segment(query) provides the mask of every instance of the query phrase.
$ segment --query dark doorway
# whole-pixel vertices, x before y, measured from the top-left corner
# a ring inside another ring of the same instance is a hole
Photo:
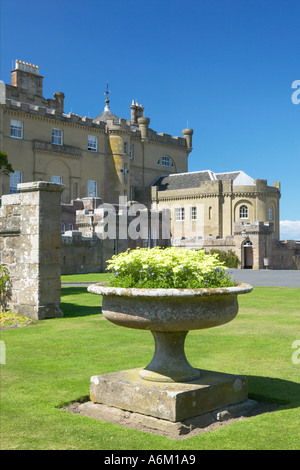
[[[247,240],[243,242],[242,247],[242,269],[252,269],[253,267],[253,249],[252,242],[249,240]]]

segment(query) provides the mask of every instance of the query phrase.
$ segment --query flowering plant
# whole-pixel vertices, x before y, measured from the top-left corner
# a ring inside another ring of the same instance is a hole
[[[134,288],[185,288],[192,289],[196,288],[227,287],[237,285],[231,278],[223,264],[218,258],[217,254],[208,254],[203,250],[191,250],[179,249],[175,247],[167,248],[155,247],[157,248],[139,248],[114,255],[107,265],[107,270],[115,274],[110,282],[110,286],[117,287]]]

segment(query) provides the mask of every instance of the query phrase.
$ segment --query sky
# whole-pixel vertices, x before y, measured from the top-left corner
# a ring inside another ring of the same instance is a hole
[[[300,17],[299,0],[148,0],[143,2],[135,0],[58,0],[0,0],[1,17],[0,52],[0,79],[7,83],[11,82],[11,70],[16,59],[38,65],[44,78],[44,96],[50,99],[57,90],[65,93],[65,111],[94,118],[103,111],[107,81],[110,89],[110,109],[119,117],[130,119],[130,105],[133,99],[143,105],[152,130],[182,137],[182,128],[193,128],[193,150],[189,157],[188,171],[209,170],[217,172],[242,170],[255,179],[267,179],[269,185],[280,181],[282,195],[280,203],[281,239],[300,239]]]

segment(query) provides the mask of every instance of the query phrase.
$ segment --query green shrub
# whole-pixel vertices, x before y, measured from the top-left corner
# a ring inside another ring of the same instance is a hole
[[[230,268],[238,268],[238,267],[241,263],[238,257],[234,251],[232,250],[228,250],[230,251],[226,252],[223,250],[212,249],[210,252],[212,254],[216,254],[221,262],[223,262],[225,267]]]
[[[110,286],[118,287],[155,288],[196,288],[225,287],[234,286],[236,283],[228,274],[224,265],[218,258],[216,254],[208,254],[203,250],[189,250],[174,248],[138,248],[134,250],[128,250],[112,257],[108,262],[107,270],[115,274],[110,282]]]

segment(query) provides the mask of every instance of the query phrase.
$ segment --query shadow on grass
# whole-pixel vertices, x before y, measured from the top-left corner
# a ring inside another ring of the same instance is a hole
[[[83,294],[90,295],[96,295],[94,294],[90,294],[87,290],[87,286],[71,286],[73,287],[68,286],[66,287],[62,287],[61,292],[61,298],[72,295],[85,295]]]
[[[64,303],[60,305],[60,307],[63,312],[64,316],[64,318],[76,317],[93,315],[97,315],[102,314],[102,310],[101,306],[95,306],[75,305],[71,303]]]
[[[102,304],[102,297],[91,294],[87,291],[87,287],[79,286],[77,287],[65,287],[61,289],[61,302],[60,307],[63,313],[65,318],[85,316],[94,315],[98,315],[102,313],[101,302]],[[68,300],[67,302],[64,300]]]
[[[257,376],[247,376],[248,380],[248,397],[257,401],[272,404],[282,405],[286,408],[296,408],[300,406],[300,383],[293,382],[276,378]]]

